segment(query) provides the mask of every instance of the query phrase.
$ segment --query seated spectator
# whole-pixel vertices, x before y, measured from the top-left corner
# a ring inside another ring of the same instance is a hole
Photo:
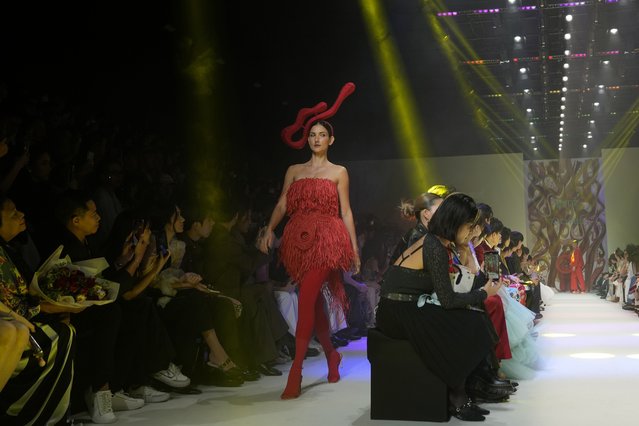
[[[156,278],[168,260],[170,256],[147,257],[148,264],[142,263],[152,235],[147,220],[134,220],[132,214],[125,212],[116,219],[107,247],[106,258],[112,266],[104,273],[107,278],[120,283],[119,302],[122,309],[122,324],[118,334],[115,357],[115,378],[111,384],[111,389],[127,389],[129,395],[149,403],[163,402],[169,399],[169,393],[157,390],[149,381],[151,377],[178,392],[190,385],[190,379],[182,374],[179,368],[172,362],[175,357],[175,351],[160,316],[154,299],[146,290]]]
[[[76,373],[74,377],[73,411],[82,406],[79,402],[83,396],[88,411],[94,423],[111,423],[117,420],[113,410],[114,405],[119,410],[139,408],[145,401],[137,398],[132,398],[119,389],[111,389],[110,384],[114,378],[115,368],[114,359],[116,342],[121,323],[121,306],[117,302],[105,305],[92,306],[80,313],[71,317],[71,322],[78,332],[76,366]],[[58,242],[64,246],[62,256],[68,255],[73,262],[82,261],[96,257],[87,240],[89,236],[95,234],[99,226],[100,218],[94,201],[85,194],[74,191],[65,193],[58,199],[55,214],[59,224],[63,227]],[[98,370],[94,365],[101,365]]]
[[[240,206],[230,201],[217,205],[217,211],[214,217],[215,223],[211,237],[206,240],[205,253],[207,261],[205,268],[205,280],[212,284],[224,294],[239,300],[243,307],[243,316],[242,335],[255,344],[252,348],[257,369],[263,374],[272,375],[282,374],[270,364],[279,357],[278,341],[286,336],[288,327],[279,310],[271,286],[255,282],[254,275],[259,263],[268,260],[254,246],[246,243],[244,239],[247,223],[250,223],[250,210],[241,211]],[[241,227],[235,227],[238,222]]]
[[[461,193],[449,195],[441,204],[430,220],[427,233],[407,248],[386,272],[382,286],[382,298],[378,307],[377,324],[382,332],[392,338],[409,340],[427,367],[449,387],[451,414],[462,420],[484,421],[483,411],[469,400],[466,391],[466,379],[486,357],[493,347],[493,341],[480,312],[465,309],[467,305],[480,303],[488,297],[496,294],[502,284],[489,281],[483,288],[466,293],[453,293],[448,267],[453,255],[454,246],[467,238],[477,214],[474,200]],[[437,293],[440,304],[418,303],[418,298],[426,299],[433,291]]]
[[[0,352],[2,381],[0,388],[0,425],[55,424],[64,420],[69,404],[69,396],[73,374],[74,336],[73,328],[57,319],[49,322],[42,322],[38,316],[39,312],[55,313],[76,312],[48,304],[35,299],[28,294],[27,284],[8,253],[15,253],[10,244],[11,240],[26,229],[24,216],[9,199],[2,197],[0,203],[0,322],[2,326],[2,336],[7,339],[2,343],[10,343],[12,338],[11,331],[7,331],[12,324],[17,333],[13,337],[14,348],[5,351],[4,346]],[[47,365],[42,367],[36,358],[31,356],[27,342],[29,331],[43,351],[41,358]],[[8,368],[15,367],[16,358],[21,359],[16,368],[9,372]],[[6,383],[7,373],[12,376]]]
[[[206,384],[221,386],[240,386],[244,381],[244,372],[238,368],[219,341],[215,328],[215,314],[211,298],[211,291],[202,281],[202,277],[192,272],[185,272],[179,268],[185,253],[185,244],[174,237],[184,231],[184,219],[179,208],[174,203],[163,203],[153,208],[151,222],[153,233],[146,256],[155,257],[167,252],[170,256],[170,266],[162,271],[152,285],[163,293],[158,302],[162,319],[174,345],[178,362],[184,366],[185,373],[190,376],[199,373],[198,368],[203,369],[199,380]],[[208,350],[208,360],[203,366],[196,362],[198,351],[197,339],[202,338]]]

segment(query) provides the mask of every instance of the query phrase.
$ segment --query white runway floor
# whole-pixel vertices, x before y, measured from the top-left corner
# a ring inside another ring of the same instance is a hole
[[[557,294],[546,309],[543,321],[536,327],[539,334],[538,342],[544,359],[544,367],[533,380],[520,382],[519,390],[508,403],[483,405],[492,412],[483,424],[529,426],[568,425],[610,425],[635,424],[634,415],[637,411],[637,394],[639,390],[639,319],[634,312],[622,310],[620,306],[591,295]],[[343,348],[342,379],[338,384],[327,384],[324,354],[305,361],[302,395],[298,400],[281,401],[279,397],[287,377],[266,377],[238,388],[207,387],[201,395],[193,396],[175,395],[169,402],[147,405],[140,410],[118,413],[119,424],[152,425],[219,425],[232,426],[309,425],[376,425],[410,425],[418,422],[370,421],[370,401],[369,364],[366,358],[366,344],[364,338]],[[468,424],[453,418],[448,424]]]

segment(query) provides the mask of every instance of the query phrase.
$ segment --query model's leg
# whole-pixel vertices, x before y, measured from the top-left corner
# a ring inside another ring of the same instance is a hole
[[[301,281],[298,300],[298,319],[295,340],[295,357],[289,373],[287,385],[281,396],[282,399],[290,399],[298,397],[301,391],[301,371],[303,362],[315,325],[315,312],[316,302],[319,297],[322,285],[327,280],[329,270],[311,270],[306,273]]]

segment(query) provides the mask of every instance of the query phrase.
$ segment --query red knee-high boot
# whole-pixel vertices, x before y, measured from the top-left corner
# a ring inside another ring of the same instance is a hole
[[[298,397],[301,393],[302,365],[315,324],[315,310],[316,302],[320,294],[320,290],[328,275],[329,270],[311,270],[306,273],[299,286],[298,305],[298,317],[296,333],[296,341],[295,358],[290,369],[286,388],[282,394],[280,399],[293,399]]]

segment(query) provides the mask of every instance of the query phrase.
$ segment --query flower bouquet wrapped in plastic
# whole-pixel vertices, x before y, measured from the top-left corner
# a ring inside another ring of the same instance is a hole
[[[109,266],[104,258],[98,258],[72,263],[69,257],[60,258],[64,246],[59,246],[35,273],[30,286],[30,291],[38,296],[43,300],[57,306],[72,307],[85,307],[93,305],[101,305],[113,302],[117,297],[119,289],[119,284],[97,276]]]

